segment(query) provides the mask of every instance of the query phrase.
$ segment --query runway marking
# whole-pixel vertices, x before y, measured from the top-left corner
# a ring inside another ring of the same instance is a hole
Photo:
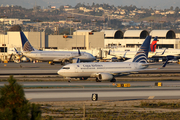
[[[148,99],[152,99],[156,96],[149,96]]]

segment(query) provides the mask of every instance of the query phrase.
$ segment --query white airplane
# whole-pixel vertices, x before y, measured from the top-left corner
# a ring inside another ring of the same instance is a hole
[[[165,57],[171,55],[178,57],[179,56],[180,58],[180,49],[156,49],[157,53],[158,54],[156,54],[152,57]]]
[[[147,59],[149,51],[151,36],[147,36],[144,42],[141,46],[140,48],[135,55],[132,61],[133,62],[109,62],[91,63],[93,62],[87,63],[75,63],[67,65],[66,65],[60,69],[57,73],[62,76],[66,78],[79,78],[83,80],[84,78],[84,80],[88,78],[96,78],[96,82],[99,82],[104,80],[108,80],[112,82],[116,82],[115,77],[118,76],[125,74],[135,73],[139,71],[141,71],[148,67],[149,63],[147,63]],[[167,63],[167,62],[163,65],[164,68]],[[145,69],[147,70],[151,70],[153,69]]]
[[[108,55],[117,57],[119,59],[123,59],[124,60],[129,59],[134,57],[134,55],[138,52],[136,51],[109,51]],[[158,42],[157,38],[156,36],[150,45],[150,49],[149,52],[148,57],[151,57],[156,54],[155,50],[156,52],[157,40]]]
[[[36,49],[33,48],[28,40],[22,31],[20,31],[21,40],[22,44],[22,54],[25,56],[34,60],[46,61],[59,62],[63,63],[63,65],[65,61],[69,61],[70,63],[73,59],[77,59],[79,58],[81,62],[91,62],[95,60],[96,59],[92,54],[84,52],[66,51],[40,51]]]

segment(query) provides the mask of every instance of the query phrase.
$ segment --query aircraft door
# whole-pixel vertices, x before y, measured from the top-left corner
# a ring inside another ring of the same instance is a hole
[[[80,66],[78,64],[75,69],[76,74],[78,72],[83,72]]]
[[[77,74],[78,70],[77,67],[75,67],[75,71]]]
[[[137,69],[138,69],[138,64],[134,64],[134,68]]]

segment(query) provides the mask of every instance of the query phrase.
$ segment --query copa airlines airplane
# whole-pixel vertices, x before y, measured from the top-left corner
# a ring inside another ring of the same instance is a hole
[[[114,52],[109,51],[108,55],[114,56],[120,59],[124,59],[125,60],[131,58],[133,58],[137,51],[112,51]],[[151,57],[156,54],[155,51],[156,51],[157,41],[158,41],[157,38],[156,36],[150,45],[150,48],[148,57]]]
[[[91,62],[95,60],[96,59],[93,55],[89,53],[83,52],[80,53],[80,50],[79,52],[71,51],[40,51],[36,49],[34,49],[22,31],[20,31],[21,40],[22,44],[22,48],[23,52],[22,50],[23,55],[25,55],[25,56],[34,60],[48,61],[59,62],[64,63],[66,61],[71,61],[73,59],[78,59],[79,57],[80,61],[85,62]]]
[[[92,78],[96,78],[96,81],[99,82],[103,80],[108,80],[112,82],[116,81],[114,77],[119,76],[125,73],[133,73],[144,70],[144,69],[148,67],[149,63],[147,63],[147,59],[149,51],[151,36],[147,36],[144,42],[141,46],[140,48],[135,55],[132,61],[133,62],[111,62],[89,63],[76,63],[67,65],[61,68],[57,73],[62,76],[68,78],[75,78],[86,79],[92,77]],[[166,62],[163,67],[165,67],[165,66],[167,62]],[[149,70],[151,69],[147,69],[145,70]]]

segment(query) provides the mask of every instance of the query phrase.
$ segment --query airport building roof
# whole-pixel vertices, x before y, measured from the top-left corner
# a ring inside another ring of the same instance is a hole
[[[15,25],[11,27],[8,31],[21,31],[21,27],[19,25]]]
[[[171,39],[175,39],[176,37],[175,32],[172,30],[152,30],[150,33],[151,36],[154,37],[158,36],[158,38],[162,38]]]
[[[128,30],[124,32],[124,38],[138,38],[142,39],[146,38],[149,34],[149,32],[145,30]]]
[[[122,39],[123,37],[123,32],[120,30],[102,30],[99,32],[104,32],[105,36],[105,38],[109,38]]]

